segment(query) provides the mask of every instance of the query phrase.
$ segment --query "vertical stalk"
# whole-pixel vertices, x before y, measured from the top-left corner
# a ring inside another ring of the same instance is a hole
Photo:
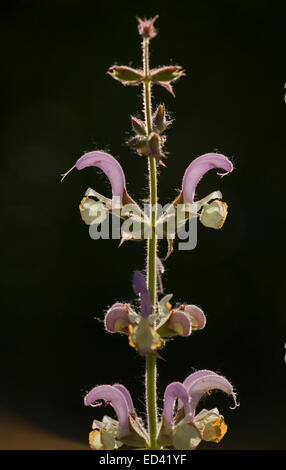
[[[147,241],[147,283],[152,305],[155,305],[157,298],[157,269],[156,265],[157,249],[157,236],[155,230],[155,225],[157,217],[157,172],[156,159],[150,155],[148,158],[149,184],[149,198],[151,223],[152,227],[151,234]],[[148,355],[146,359],[145,388],[146,386],[146,405],[149,439],[149,444],[151,449],[157,449],[156,439],[157,435],[157,391],[156,382],[157,378],[156,365],[156,357]],[[145,120],[148,136],[152,131],[152,113],[151,90],[151,82],[146,78],[143,84],[143,96]],[[143,47],[143,65],[145,77],[149,77],[149,38],[143,38],[142,49]]]

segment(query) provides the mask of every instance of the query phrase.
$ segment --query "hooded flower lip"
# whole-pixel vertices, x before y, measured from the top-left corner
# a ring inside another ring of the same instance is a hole
[[[109,332],[114,333],[116,332],[127,333],[130,322],[129,313],[129,305],[122,303],[116,303],[108,310],[106,314],[104,319],[105,329]]]
[[[135,409],[134,407],[132,398],[128,390],[124,385],[120,384],[114,384],[113,387],[120,391],[123,394],[127,404],[128,410],[130,414],[135,414]]]
[[[188,336],[194,331],[199,330],[204,328],[206,323],[206,318],[204,312],[198,307],[194,305],[187,305],[183,304],[173,310],[169,304],[169,308],[165,309],[165,316],[164,320],[160,324],[159,333],[164,337],[172,336],[176,335],[184,336]],[[159,304],[162,310],[161,300]]]
[[[206,370],[200,370],[189,375],[183,382],[174,382],[168,385],[165,391],[164,400],[164,406],[160,431],[158,439],[164,445],[172,445],[177,449],[193,449],[197,447],[201,440],[219,442],[227,431],[227,427],[222,416],[217,409],[207,410],[203,410],[196,414],[196,408],[203,395],[209,391],[215,389],[220,390],[233,397],[235,403],[235,407],[239,406],[236,400],[236,395],[230,382],[224,377],[212,371]],[[177,413],[174,406],[177,399],[178,401],[178,408]]]
[[[194,201],[196,188],[203,175],[212,169],[221,169],[225,170],[225,173],[217,173],[221,176],[224,176],[233,171],[233,164],[228,158],[221,154],[215,153],[207,153],[193,160],[187,168],[184,174],[182,184],[182,193],[184,201],[192,204]]]
[[[119,438],[129,434],[129,407],[126,399],[122,391],[117,388],[113,386],[107,385],[102,385],[95,387],[85,396],[84,400],[85,406],[91,406],[95,401],[102,400],[111,404],[115,410],[118,420],[119,425],[118,432],[118,436]]]
[[[87,167],[93,166],[97,167],[103,171],[109,180],[111,185],[113,197],[118,197],[122,198],[126,192],[126,187],[125,176],[122,168],[118,161],[111,155],[105,152],[101,151],[93,151],[85,154],[77,160],[75,165],[63,175],[61,181],[74,169],[81,170]]]
[[[168,321],[167,320],[166,327],[169,329],[173,332],[181,336],[188,336],[191,334],[192,330],[192,325],[189,316],[184,311],[180,310],[173,310]]]
[[[201,370],[203,371],[198,371],[190,375],[184,380],[183,384],[188,392],[191,398],[191,403],[192,413],[194,417],[195,415],[197,406],[199,402],[206,393],[212,390],[220,390],[233,397],[235,408],[240,405],[237,402],[236,395],[230,382],[224,377],[214,372],[207,370]]]
[[[133,277],[133,289],[135,293],[135,294],[140,295],[141,307],[141,313],[142,317],[147,317],[151,314],[152,310],[152,305],[150,300],[150,296],[148,291],[146,281],[144,275],[139,271],[135,271]]]
[[[164,406],[163,413],[164,421],[167,427],[172,426],[174,418],[173,413],[174,415],[174,406],[177,399],[179,399],[183,404],[184,408],[184,412],[186,416],[190,414],[191,410],[190,405],[190,398],[188,393],[184,385],[180,382],[171,382],[166,388],[164,396]]]
[[[204,328],[206,324],[206,318],[204,313],[202,309],[195,305],[183,305],[179,307],[180,312],[181,310],[186,314],[187,314],[190,319],[192,327],[192,330],[200,330]]]

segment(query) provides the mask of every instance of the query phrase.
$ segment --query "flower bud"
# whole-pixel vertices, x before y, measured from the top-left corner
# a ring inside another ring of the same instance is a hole
[[[226,203],[219,200],[215,200],[209,204],[208,203],[204,205],[200,215],[200,222],[205,226],[210,228],[219,229],[223,226],[227,216],[228,211],[228,207]]]
[[[142,136],[146,136],[146,128],[145,123],[141,120],[135,117],[131,116],[131,121],[132,127],[135,133]]]
[[[155,30],[154,25],[155,21],[158,19],[159,15],[156,15],[155,17],[148,19],[144,18],[144,19],[137,17],[138,23],[138,29],[139,33],[142,37],[151,39],[155,37],[157,35],[157,31]]]
[[[166,118],[165,108],[164,104],[160,104],[157,108],[154,114],[153,115],[153,127],[154,131],[160,133],[164,132],[167,128],[172,122],[173,121],[167,121]]]
[[[137,70],[127,66],[119,66],[113,65],[115,66],[110,67],[108,72],[106,72],[114,78],[114,79],[119,80],[122,84],[127,85],[138,85],[144,79],[144,75],[142,70]]]
[[[87,197],[84,197],[81,201],[80,206],[79,204],[80,213],[82,220],[88,225],[99,224],[103,222],[106,218],[107,211],[104,205],[100,202],[96,202],[92,199]]]
[[[148,141],[149,146],[150,150],[150,155],[151,155],[156,158],[157,163],[160,163],[162,158],[166,157],[162,151],[161,144],[162,141],[160,137],[157,133],[154,132],[150,134]]]
[[[136,135],[127,141],[127,145],[128,145],[136,151],[139,155],[148,156],[150,153],[150,149],[147,137]]]

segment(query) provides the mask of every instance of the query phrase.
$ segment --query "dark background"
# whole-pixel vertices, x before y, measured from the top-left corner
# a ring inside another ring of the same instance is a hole
[[[135,15],[150,16],[159,13],[159,35],[152,43],[152,65],[181,64],[188,73],[175,87],[176,101],[164,89],[154,88],[155,103],[165,102],[175,122],[168,134],[168,169],[160,170],[160,201],[166,203],[176,196],[185,168],[194,157],[215,150],[232,157],[236,171],[221,181],[214,173],[206,176],[199,186],[197,195],[202,197],[216,189],[221,189],[230,209],[228,220],[221,232],[199,227],[198,246],[194,251],[175,251],[166,263],[165,292],[173,292],[176,300],[202,305],[207,317],[207,328],[186,339],[180,338],[169,343],[163,352],[158,381],[160,397],[169,381],[182,380],[196,367],[216,370],[230,379],[238,391],[241,408],[229,411],[230,399],[218,393],[204,401],[205,407],[218,406],[229,425],[229,431],[219,446],[202,444],[201,448],[222,449],[285,449],[285,343],[284,220],[285,101],[285,9],[280,2],[255,2],[219,1],[189,2],[188,7],[178,2],[117,2],[113,4],[86,0],[22,1],[1,4],[1,155],[2,226],[1,287],[1,386],[2,438],[6,437],[10,427],[17,430],[17,419],[27,424],[27,432],[5,444],[0,442],[0,448],[44,448],[48,443],[36,444],[29,432],[30,427],[73,441],[84,448],[93,417],[102,417],[102,410],[84,409],[82,397],[95,384],[121,382],[130,388],[138,410],[144,414],[144,361],[127,346],[126,337],[106,335],[101,322],[105,309],[117,300],[132,301],[131,279],[133,270],[144,268],[145,243],[126,243],[119,250],[117,240],[92,241],[79,215],[78,205],[88,185],[107,195],[110,190],[105,178],[93,169],[73,173],[61,185],[58,176],[86,151],[103,148],[118,157],[125,170],[130,194],[140,200],[147,196],[146,161],[131,152],[123,143],[130,134],[129,115],[138,113],[142,106],[139,88],[125,88],[105,74],[113,63],[140,65],[140,41],[136,29]]]

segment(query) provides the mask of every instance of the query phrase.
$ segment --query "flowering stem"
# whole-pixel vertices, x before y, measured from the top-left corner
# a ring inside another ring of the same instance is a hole
[[[153,156],[148,156],[149,185],[149,199],[151,214],[151,219],[152,231],[150,237],[147,242],[147,281],[151,302],[153,306],[156,304],[157,296],[157,287],[156,282],[157,272],[156,268],[157,246],[157,236],[155,231],[155,227],[157,216],[157,170],[156,161]],[[150,355],[146,357],[146,372],[145,376],[146,398],[146,407],[148,424],[149,440],[149,445],[152,450],[157,448],[156,438],[157,436],[157,409],[156,370],[156,357]],[[145,120],[148,136],[152,131],[152,114],[151,91],[151,82],[146,78],[143,84],[143,96]],[[143,65],[145,78],[149,76],[149,38],[143,38],[142,48],[143,50]]]

